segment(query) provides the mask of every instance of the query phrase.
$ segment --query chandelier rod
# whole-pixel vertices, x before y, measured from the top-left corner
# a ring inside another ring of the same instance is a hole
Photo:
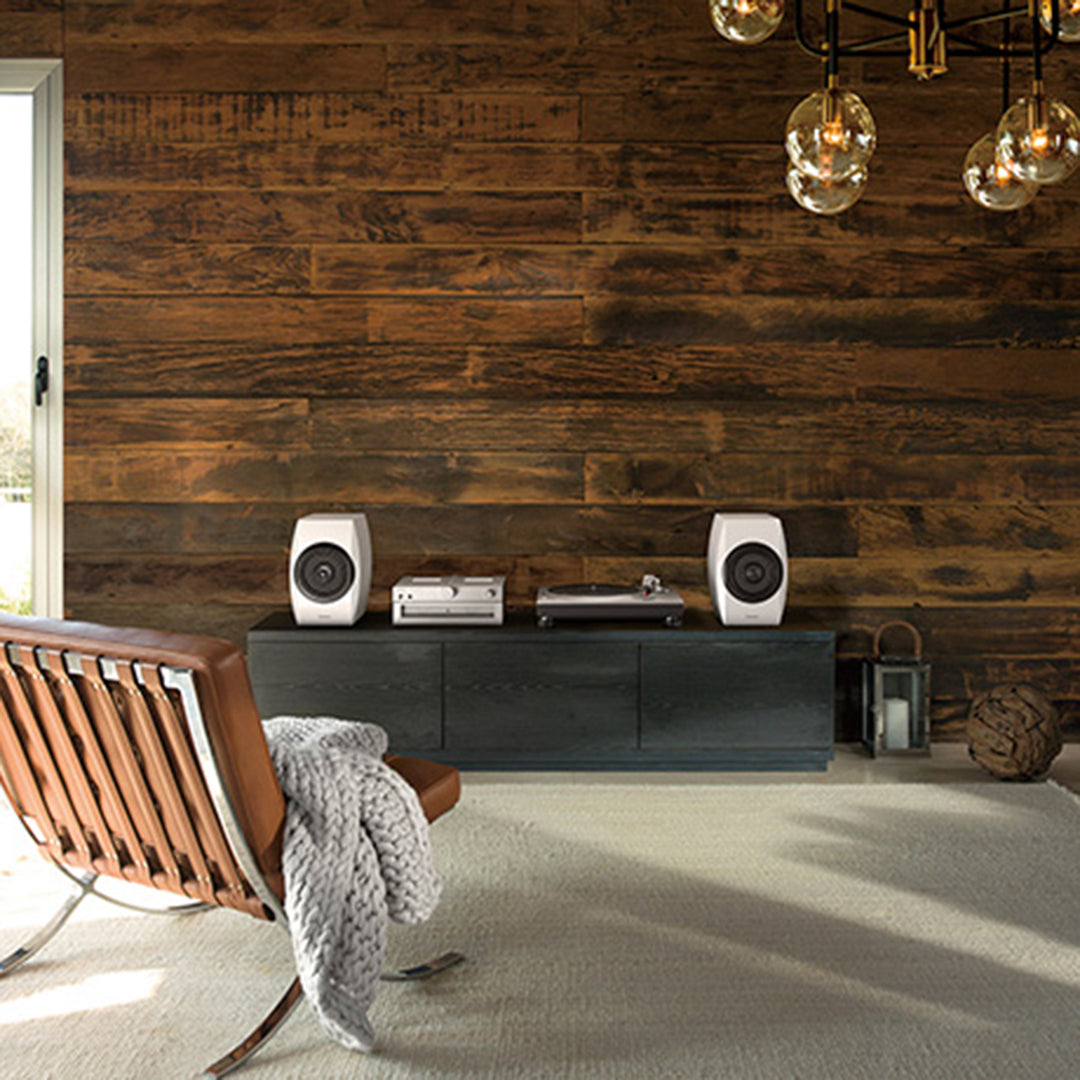
[[[1044,51],[1040,47],[1043,33],[1040,19],[1033,6],[1033,15],[1031,20],[1032,28],[1032,73],[1034,82],[1041,90],[1042,82],[1042,56]],[[1056,1],[1051,4],[1052,11],[1055,15],[1059,9]]]
[[[1012,50],[1012,40],[1011,19],[1005,18],[1002,22],[1001,60],[1002,64],[1002,114],[1007,111],[1011,104],[1010,88],[1010,61]],[[1002,0],[1003,11],[1008,5],[1009,0]],[[1055,20],[1057,15],[1057,4],[1053,6]],[[1056,20],[1053,26],[1056,33],[1057,27]]]

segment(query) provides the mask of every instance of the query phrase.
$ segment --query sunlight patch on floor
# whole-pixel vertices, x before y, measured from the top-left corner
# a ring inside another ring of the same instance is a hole
[[[50,988],[0,1003],[0,1026],[109,1008],[149,998],[155,993],[164,975],[163,969],[140,970],[112,972],[93,976],[79,982]]]

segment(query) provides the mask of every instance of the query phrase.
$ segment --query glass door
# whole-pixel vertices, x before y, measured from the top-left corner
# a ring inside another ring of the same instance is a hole
[[[61,257],[62,163],[60,62],[1,60],[0,65],[0,271],[0,610],[62,616],[62,522]]]
[[[4,610],[30,614],[33,608],[32,417],[30,390],[32,340],[32,266],[33,124],[33,97],[25,93],[0,93],[0,138],[5,166],[0,172],[0,535],[3,539],[4,557],[0,564],[0,605]]]

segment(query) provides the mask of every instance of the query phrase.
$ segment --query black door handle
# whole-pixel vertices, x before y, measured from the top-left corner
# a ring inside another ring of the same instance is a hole
[[[36,363],[36,367],[34,383],[35,397],[35,404],[40,407],[43,404],[44,396],[49,387],[49,379],[48,360],[46,356],[40,356]]]

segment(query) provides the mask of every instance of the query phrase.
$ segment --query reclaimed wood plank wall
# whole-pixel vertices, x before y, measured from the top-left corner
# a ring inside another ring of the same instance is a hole
[[[838,629],[843,693],[879,622],[903,616],[921,628],[932,664],[937,738],[959,737],[971,694],[1003,681],[1031,681],[1076,715],[1080,528],[1080,256],[1080,181],[1046,192],[1015,216],[982,212],[964,196],[958,177],[964,152],[1000,112],[994,65],[959,61],[944,81],[918,86],[895,60],[852,63],[843,72],[876,113],[880,141],[867,194],[851,212],[831,221],[800,212],[784,193],[782,131],[788,110],[819,83],[818,65],[795,50],[789,26],[765,46],[737,48],[714,35],[703,0],[412,0],[237,2],[198,0],[0,0],[0,48],[6,56],[63,56],[66,82],[66,590],[70,615],[213,632],[238,638],[265,612],[287,605],[286,554],[294,517],[313,510],[365,508],[377,546],[373,606],[386,607],[390,583],[407,571],[505,572],[514,604],[527,606],[537,585],[583,580],[626,582],[655,571],[707,608],[703,553],[712,511],[767,508],[785,519],[791,552],[791,619]],[[1046,71],[1051,90],[1080,106],[1080,65],[1062,47]],[[844,707],[838,734],[855,737],[852,710]]]

